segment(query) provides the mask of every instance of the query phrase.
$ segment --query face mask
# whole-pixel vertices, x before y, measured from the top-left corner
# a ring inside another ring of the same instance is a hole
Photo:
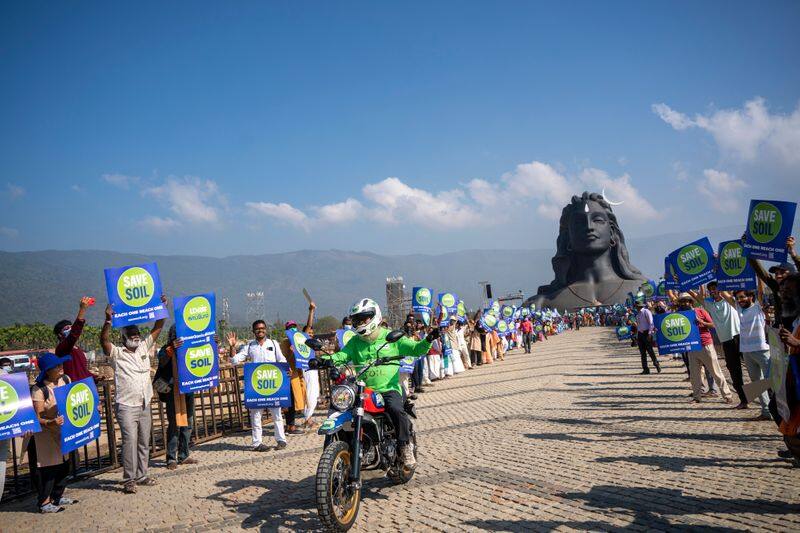
[[[7,365],[3,365],[0,369],[3,373],[11,373],[13,369],[13,366]]]
[[[124,341],[126,347],[130,350],[134,350],[138,348],[142,340],[138,339],[131,339],[125,338]]]
[[[61,336],[64,338],[66,338],[69,334],[71,330],[71,327],[65,327],[61,332]]]
[[[346,324],[343,329],[347,330],[351,330],[353,329],[352,325],[348,324]]]

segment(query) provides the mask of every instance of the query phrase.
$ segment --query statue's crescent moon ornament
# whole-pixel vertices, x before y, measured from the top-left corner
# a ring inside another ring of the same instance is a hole
[[[603,188],[601,192],[601,194],[610,206],[617,206],[621,205],[625,202],[624,201],[620,202],[614,202],[612,201],[606,196],[604,188]]]

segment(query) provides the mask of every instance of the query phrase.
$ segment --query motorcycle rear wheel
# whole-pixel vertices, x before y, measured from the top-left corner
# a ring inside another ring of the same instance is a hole
[[[412,479],[415,472],[416,466],[410,467],[400,465],[389,469],[387,474],[394,484],[404,484],[408,482]],[[414,446],[414,456],[416,460],[418,457],[418,450],[416,436],[412,431],[411,440]]]
[[[316,475],[316,500],[319,516],[326,530],[339,532],[349,530],[355,522],[360,505],[361,489],[356,490],[348,496],[348,487],[352,457],[349,445],[342,441],[333,441],[324,451],[320,459]]]

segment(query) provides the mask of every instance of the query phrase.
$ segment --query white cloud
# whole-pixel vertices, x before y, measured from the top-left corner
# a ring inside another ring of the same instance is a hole
[[[357,219],[363,215],[363,206],[359,201],[352,198],[349,198],[343,202],[325,205],[317,209],[317,218],[319,222],[324,223],[336,224],[341,223],[346,223]]]
[[[7,197],[12,200],[18,199],[26,194],[25,188],[19,185],[11,183],[7,183],[3,194]]]
[[[19,233],[18,229],[2,226],[0,226],[0,236],[12,239],[18,237]]]
[[[740,207],[737,192],[746,187],[745,182],[732,176],[725,172],[713,169],[705,169],[703,173],[704,177],[697,185],[697,189],[705,198],[714,210],[721,212],[731,212]]]
[[[519,165],[511,172],[503,174],[499,180],[473,179],[458,188],[442,191],[430,191],[410,186],[397,177],[390,177],[375,183],[369,183],[362,188],[362,200],[351,198],[341,202],[303,210],[287,203],[247,202],[246,207],[251,214],[267,217],[304,229],[347,223],[360,219],[387,225],[410,223],[424,227],[442,230],[466,229],[481,224],[501,225],[512,220],[512,214],[531,205],[540,216],[556,220],[573,195],[588,189],[601,191],[604,187],[613,200],[625,202],[614,209],[636,220],[660,219],[664,216],[646,200],[633,185],[628,173],[614,179],[604,171],[592,168],[583,170],[578,176],[567,177],[550,165],[536,161]]]
[[[681,161],[674,161],[672,165],[673,170],[675,174],[675,178],[679,181],[687,181],[688,177],[688,173],[685,168],[685,167]]]
[[[309,227],[309,219],[302,211],[286,203],[279,203],[279,204],[264,202],[247,202],[245,205],[252,214],[269,217],[290,225],[296,226],[308,231]]]
[[[664,121],[677,130],[684,130],[695,125],[697,125],[685,115],[679,112],[674,111],[667,105],[663,103],[660,103],[651,105],[651,109]]]
[[[432,193],[422,189],[411,187],[394,176],[375,183],[364,186],[362,192],[365,198],[374,204],[368,215],[380,222],[391,224],[402,222],[413,222],[426,227],[442,229],[452,229],[463,228],[479,221],[480,216],[474,206],[467,203],[464,191],[457,189]]]
[[[169,176],[164,183],[158,186],[149,187],[144,190],[143,195],[154,198],[159,202],[166,205],[179,221],[195,224],[204,224],[215,225],[221,222],[220,209],[227,202],[214,181],[191,176],[180,178],[173,176]]]
[[[581,186],[572,182],[550,165],[537,161],[532,162],[518,165],[514,171],[501,175],[501,182],[505,185],[506,200],[511,201],[518,201],[526,199],[533,199],[539,202],[538,212],[546,217],[556,219],[560,216],[560,212],[575,193],[580,193],[577,189]]]
[[[176,229],[181,226],[180,222],[172,218],[168,217],[148,216],[141,221],[140,224],[145,227],[160,233],[164,233]]]
[[[74,192],[81,193],[85,192],[85,189],[79,185],[75,184],[74,184],[70,186],[70,190],[71,190]]]
[[[605,198],[614,202],[622,202],[622,205],[613,207],[615,211],[638,221],[663,218],[663,213],[655,208],[650,202],[643,198],[636,188],[631,183],[629,174],[624,174],[618,178],[611,178],[606,171],[594,168],[582,170],[580,177],[581,181],[590,188],[597,190],[605,191]]]
[[[790,114],[770,113],[763,98],[757,97],[746,102],[741,109],[730,109],[718,110],[705,114],[697,114],[692,118],[680,112],[672,110],[667,104],[653,104],[652,109],[663,120],[677,130],[683,130],[694,127],[707,131],[713,136],[719,148],[724,155],[731,155],[741,160],[751,162],[760,157],[775,158],[787,166],[800,166],[800,105]]]
[[[129,189],[131,185],[137,184],[142,180],[137,176],[129,176],[117,173],[111,174],[104,174],[100,177],[105,182],[125,190]]]

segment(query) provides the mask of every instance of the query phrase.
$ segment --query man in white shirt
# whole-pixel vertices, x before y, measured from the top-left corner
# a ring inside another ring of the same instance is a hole
[[[150,370],[150,354],[166,320],[160,319],[155,322],[149,335],[142,337],[138,327],[134,325],[124,327],[120,330],[124,346],[116,346],[111,343],[110,336],[113,314],[113,307],[108,304],[105,313],[106,317],[100,335],[100,341],[104,353],[110,360],[114,370],[116,414],[122,437],[123,486],[125,493],[132,494],[136,492],[136,485],[152,486],[156,484],[156,480],[148,476],[149,449],[151,432],[151,413],[150,404],[153,394]],[[168,302],[166,296],[162,295],[161,300],[166,309]]]
[[[279,343],[267,337],[267,324],[262,320],[258,320],[253,323],[252,328],[255,339],[242,345],[232,359],[233,364],[242,364],[246,362],[266,363],[287,362],[281,350]],[[261,452],[270,450],[262,441],[262,415],[266,409],[249,409],[253,450]],[[287,446],[284,428],[284,423],[280,407],[268,408],[274,424],[274,435],[277,442],[277,449],[283,449]],[[237,343],[236,334],[228,334],[228,339],[232,352],[235,348]]]
[[[740,340],[740,321],[737,309],[724,299],[715,280],[706,285],[710,298],[705,298],[705,290],[700,295],[690,290],[696,301],[708,311],[712,318],[717,336],[722,344],[726,364],[733,383],[733,387],[739,397],[740,402],[734,409],[746,409],[749,405],[743,389],[742,356],[739,346]]]
[[[766,338],[766,318],[760,305],[755,299],[755,291],[747,290],[737,290],[734,294],[740,321],[740,349],[751,380],[753,382],[768,378],[770,365],[769,354],[769,345]],[[761,420],[771,420],[772,418],[768,408],[769,400],[768,392],[764,391],[759,396],[761,407],[761,415],[756,419]],[[733,305],[735,301],[728,295],[723,296]]]

